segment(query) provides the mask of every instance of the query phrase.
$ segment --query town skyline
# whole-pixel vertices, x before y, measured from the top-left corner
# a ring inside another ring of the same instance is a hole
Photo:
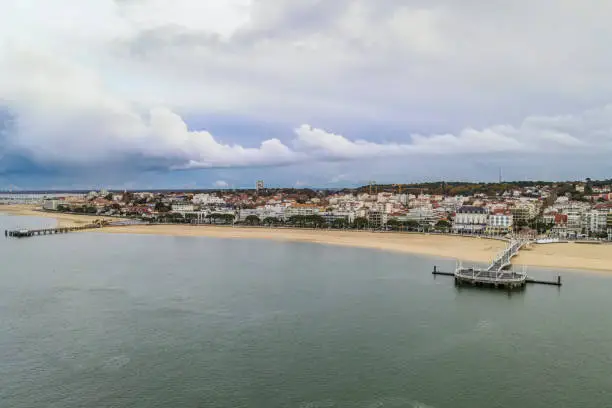
[[[366,182],[335,186],[297,185],[269,185],[264,182],[262,190],[284,190],[288,189],[297,190],[307,189],[336,191],[345,190],[358,190],[372,185],[387,188],[400,185],[409,187],[446,184],[465,185],[515,185],[538,184],[547,185],[569,183],[577,183],[612,184],[612,178],[596,179],[588,177],[582,179],[568,179],[550,180],[540,179],[481,181],[453,180],[444,180],[409,182],[401,182],[397,181],[384,183],[378,183],[372,180]],[[190,192],[204,191],[213,192],[217,191],[221,192],[230,190],[241,191],[257,190],[257,181],[253,181],[251,185],[243,184],[237,186],[218,181],[209,186],[191,187],[186,188],[178,186],[165,188],[143,187],[128,188],[122,187],[114,187],[101,184],[92,185],[79,188],[55,188],[23,189],[19,188],[7,189],[0,188],[0,193],[12,193],[71,192],[85,192],[103,190],[118,192],[122,191],[145,192],[171,192],[175,191]]]
[[[612,181],[595,181],[589,179],[579,182],[532,182],[475,184],[457,183],[403,184],[378,185],[373,182],[355,189],[326,190],[320,189],[266,188],[263,180],[257,180],[255,189],[242,190],[160,191],[117,191],[103,190],[78,193],[0,194],[0,204],[34,204],[44,211],[97,216],[129,218],[149,224],[212,224],[303,228],[368,229],[446,232],[504,236],[517,233],[559,239],[612,239]]]

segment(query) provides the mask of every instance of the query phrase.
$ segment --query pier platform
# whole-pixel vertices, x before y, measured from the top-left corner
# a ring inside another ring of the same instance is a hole
[[[474,286],[480,286],[507,289],[515,289],[524,288],[528,284],[538,284],[561,287],[562,285],[562,280],[561,276],[557,276],[557,278],[553,280],[545,280],[533,278],[526,275],[524,275],[524,280],[516,282],[516,277],[510,274],[518,274],[515,272],[506,271],[502,280],[498,280],[492,279],[488,276],[483,277],[483,279],[474,279],[470,277],[466,279],[458,279],[455,272],[447,272],[438,270],[436,265],[431,273],[435,275],[455,277],[455,283],[459,285],[462,284],[468,284]]]

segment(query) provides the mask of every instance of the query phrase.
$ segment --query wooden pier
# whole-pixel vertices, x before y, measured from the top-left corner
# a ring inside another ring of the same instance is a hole
[[[523,284],[518,284],[510,282],[494,281],[487,281],[479,279],[465,280],[458,278],[455,272],[446,272],[438,270],[435,265],[432,272],[433,275],[447,276],[455,278],[455,283],[458,285],[467,283],[473,286],[484,286],[507,289],[516,289],[523,288],[527,284],[538,284],[554,286],[558,287],[562,286],[562,279],[560,275],[554,280],[546,280],[536,279],[528,276],[523,280]],[[513,272],[505,272],[509,274]]]
[[[45,235],[61,234],[78,231],[100,228],[102,225],[99,223],[94,223],[85,225],[68,227],[63,227],[40,229],[25,229],[9,230],[5,230],[5,237],[10,237],[21,238],[38,236]]]

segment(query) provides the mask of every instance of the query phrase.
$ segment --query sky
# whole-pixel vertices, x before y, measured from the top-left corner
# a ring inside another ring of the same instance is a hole
[[[501,167],[504,180],[612,178],[612,47],[612,3],[596,0],[304,0],[19,0],[0,3],[0,189],[133,188],[251,188],[259,178],[269,186],[298,187],[338,187],[377,183],[431,181],[497,181]]]

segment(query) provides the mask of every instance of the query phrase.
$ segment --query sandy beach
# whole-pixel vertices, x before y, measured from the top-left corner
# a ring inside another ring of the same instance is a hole
[[[42,217],[47,218],[53,218],[57,220],[58,226],[64,227],[87,224],[92,222],[96,219],[117,220],[117,218],[89,215],[67,214],[47,212],[41,210],[37,207],[28,205],[2,205],[0,208],[0,214],[4,214],[20,216]]]
[[[480,262],[488,262],[499,251],[505,246],[505,242],[485,239],[405,233],[388,233],[357,231],[311,230],[276,228],[266,228],[215,226],[203,225],[198,226],[162,225],[136,225],[132,226],[103,228],[101,231],[112,233],[165,235],[189,237],[202,236],[220,238],[228,238],[267,239],[279,241],[304,242],[357,247],[436,256]]]
[[[506,246],[505,242],[482,238],[405,233],[379,233],[352,231],[281,229],[208,226],[152,225],[142,225],[101,229],[105,232],[129,234],[147,234],[177,236],[201,236],[223,238],[271,239],[281,241],[306,242],[367,248],[436,256],[475,262],[488,262],[501,250]],[[532,249],[524,250],[514,259],[513,264],[550,268],[555,268],[602,271],[612,272],[612,244],[589,244],[561,243],[557,244],[534,245]]]
[[[191,237],[201,236],[206,237],[238,239],[267,239],[279,241],[305,242],[356,247],[435,256],[474,262],[488,262],[505,246],[504,242],[490,239],[453,236],[404,233],[379,233],[356,231],[316,230],[236,227],[201,225],[134,225],[130,226],[101,228],[95,232],[123,234],[140,234]],[[518,257],[514,258],[513,264],[549,268],[555,268],[612,272],[612,244],[602,244],[558,243],[535,245],[530,249],[521,251]],[[15,215],[39,216],[56,218],[61,226],[76,225],[90,222],[94,219],[103,217],[43,212],[29,206],[1,206],[0,213]]]

